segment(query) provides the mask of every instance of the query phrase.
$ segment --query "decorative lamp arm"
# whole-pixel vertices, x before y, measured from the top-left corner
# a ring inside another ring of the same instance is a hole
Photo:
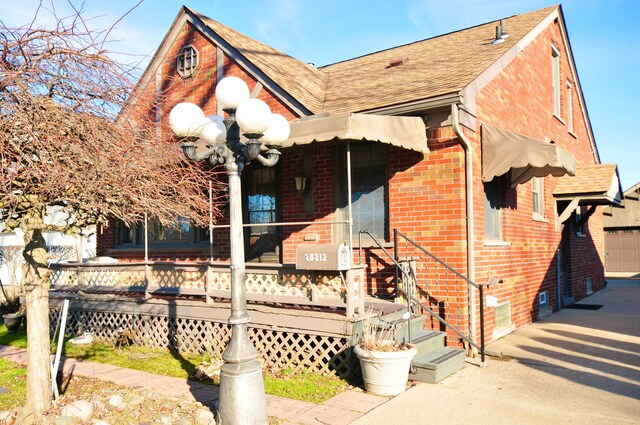
[[[281,154],[278,150],[274,149],[270,149],[266,152],[267,156],[266,158],[262,155],[258,155],[255,159],[259,162],[264,166],[269,167],[276,165],[278,161]]]

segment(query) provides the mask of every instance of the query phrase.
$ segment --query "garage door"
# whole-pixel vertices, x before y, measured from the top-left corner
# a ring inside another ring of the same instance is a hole
[[[613,231],[607,231],[605,238],[606,262],[606,270],[609,272],[629,272],[640,273],[640,229],[635,230]]]

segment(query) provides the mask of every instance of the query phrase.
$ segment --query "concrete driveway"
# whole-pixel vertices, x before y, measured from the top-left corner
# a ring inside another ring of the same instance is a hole
[[[594,304],[603,306],[597,310],[565,309],[541,321],[523,328],[488,346],[489,350],[502,352],[503,359],[488,358],[486,368],[479,368],[473,358],[463,370],[435,385],[421,384],[415,386],[355,421],[354,425],[399,424],[546,424],[640,424],[640,280],[610,280],[607,288],[583,300],[578,304]]]

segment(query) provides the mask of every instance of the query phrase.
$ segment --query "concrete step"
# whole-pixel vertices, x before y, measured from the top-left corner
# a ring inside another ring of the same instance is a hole
[[[404,341],[408,339],[407,320],[403,319],[402,316],[406,310],[398,312],[378,318],[380,328],[387,328],[390,326],[394,328],[394,338],[400,341]],[[411,328],[412,335],[416,335],[424,329],[424,316],[419,314],[413,314],[409,321]]]
[[[448,347],[444,347],[439,350],[422,354],[416,355],[412,362],[413,369],[409,376],[409,379],[422,382],[431,383],[436,383],[463,368],[465,364],[465,352],[463,349]]]
[[[426,354],[432,352],[437,351],[443,348],[445,343],[445,333],[437,331],[423,329],[419,331],[412,333],[412,342],[415,346],[418,352],[418,355]]]

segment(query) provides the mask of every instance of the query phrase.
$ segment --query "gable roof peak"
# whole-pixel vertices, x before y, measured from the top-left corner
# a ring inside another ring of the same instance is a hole
[[[308,111],[300,111],[304,114],[321,112],[327,78],[326,74],[312,65],[299,60],[276,49],[224,25],[219,22],[189,8],[183,5],[186,14],[203,24],[205,34],[216,39],[220,46],[230,58],[241,64],[245,65],[247,71],[253,71],[254,76],[267,87],[271,88],[276,93],[281,92],[302,105]]]

